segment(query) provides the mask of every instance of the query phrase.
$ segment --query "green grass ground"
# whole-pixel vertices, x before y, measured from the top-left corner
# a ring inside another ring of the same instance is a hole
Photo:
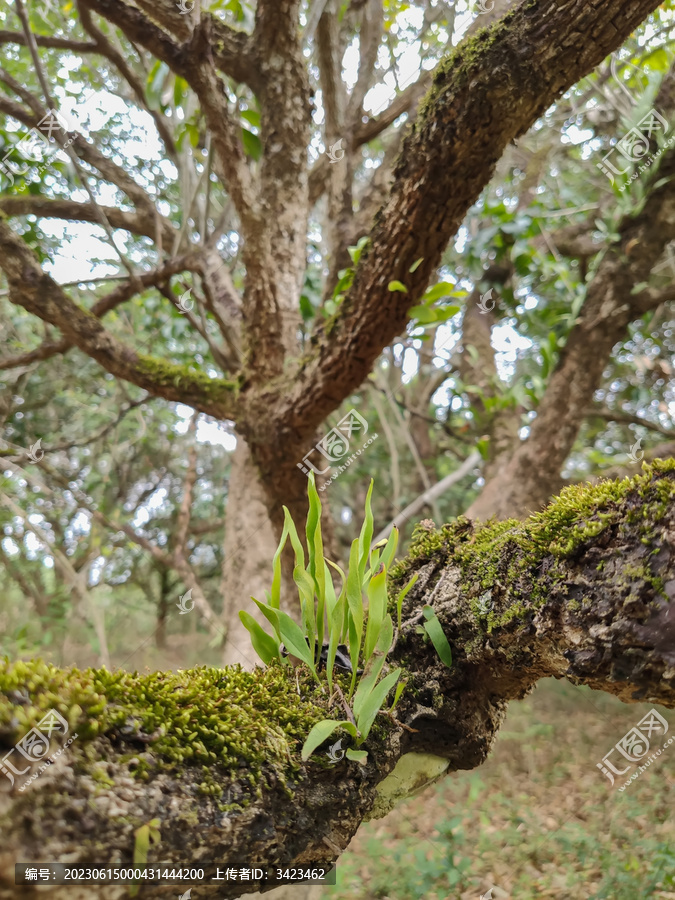
[[[324,888],[320,900],[476,900],[492,886],[492,900],[542,900],[610,900],[675,899],[675,744],[671,745],[621,794],[619,778],[614,788],[595,765],[649,710],[653,704],[624,704],[610,696],[549,679],[523,701],[511,704],[504,728],[488,761],[480,769],[452,774],[392,811],[386,818],[363,825],[339,861],[337,886]],[[675,713],[656,707],[669,723],[669,733],[675,733]]]

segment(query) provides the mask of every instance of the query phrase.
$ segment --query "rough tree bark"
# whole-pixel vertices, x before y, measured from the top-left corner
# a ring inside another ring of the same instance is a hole
[[[187,673],[156,673],[144,676],[99,671],[66,672],[36,662],[0,666],[0,743],[8,750],[50,707],[56,707],[79,735],[58,761],[22,793],[5,778],[0,785],[0,897],[33,896],[31,887],[20,893],[13,883],[14,861],[131,864],[135,828],[159,818],[160,842],[150,848],[149,863],[172,866],[190,861],[206,864],[238,859],[240,864],[326,865],[336,860],[363,819],[387,812],[393,798],[386,778],[404,755],[428,776],[429,757],[407,756],[412,753],[436,756],[435,773],[473,768],[485,760],[510,700],[523,697],[540,678],[553,676],[614,694],[624,701],[648,701],[675,708],[675,461],[654,463],[633,479],[568,489],[538,516],[477,527],[462,519],[437,531],[421,522],[407,558],[392,571],[391,598],[416,571],[419,580],[404,602],[403,626],[387,663],[405,668],[407,685],[396,712],[397,722],[383,715],[367,740],[368,761],[327,766],[322,751],[301,764],[298,748],[312,723],[327,716],[328,696],[302,673],[275,665],[248,674],[237,669],[197,669]],[[432,604],[453,650],[453,666],[445,667],[415,628],[424,603]],[[250,885],[200,886],[199,896],[239,897]],[[176,897],[174,885],[144,888],[146,897]],[[54,898],[87,896],[69,886],[52,890]],[[100,898],[121,898],[124,888],[96,888]]]

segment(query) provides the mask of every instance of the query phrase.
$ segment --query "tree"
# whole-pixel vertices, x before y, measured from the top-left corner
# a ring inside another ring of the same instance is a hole
[[[1,82],[17,99],[0,96],[0,110],[25,129],[39,129],[48,110],[74,86],[69,62],[81,55],[86,86],[100,87],[107,79],[128,103],[141,110],[163,146],[165,159],[126,165],[117,122],[108,123],[100,138],[54,128],[52,136],[67,154],[50,163],[48,180],[39,185],[10,157],[11,192],[0,200],[0,262],[7,281],[19,350],[0,361],[7,372],[84,353],[98,383],[102,372],[128,385],[134,403],[150,395],[234,423],[238,439],[230,478],[224,555],[225,610],[233,644],[239,640],[230,613],[264,590],[260,561],[271,557],[281,525],[281,504],[302,518],[306,478],[298,465],[320,435],[327,417],[360,388],[384,351],[412,325],[442,324],[452,311],[442,293],[424,293],[447,263],[446,247],[509,149],[569,89],[615,51],[659,4],[610,2],[584,10],[541,0],[477,17],[465,42],[450,50],[459,11],[444,4],[427,4],[410,37],[424,45],[419,77],[377,115],[365,113],[367,97],[401,12],[398,4],[268,2],[197,4],[189,16],[170,0],[132,5],[113,0],[79,0],[78,16],[45,21],[18,2],[0,39],[11,51]],[[561,485],[561,472],[603,377],[613,346],[630,338],[629,328],[672,298],[652,272],[673,236],[669,216],[671,151],[646,185],[643,209],[629,203],[600,243],[589,220],[552,240],[558,278],[569,276],[556,243],[565,241],[583,305],[553,337],[538,332],[550,368],[530,405],[537,412],[526,441],[520,439],[523,396],[499,386],[489,333],[498,321],[479,308],[483,285],[501,286],[506,309],[516,278],[525,278],[521,253],[516,267],[503,236],[524,230],[504,210],[490,213],[499,227],[465,268],[464,352],[454,368],[473,412],[468,448],[457,441],[462,462],[476,441],[483,441],[486,487],[469,512],[478,516],[521,514],[541,506]],[[114,290],[104,279],[82,289],[57,284],[47,261],[59,245],[40,224],[51,219],[93,223],[113,254]],[[418,413],[411,445],[422,490],[434,482],[429,459],[434,449],[421,419],[448,371],[435,371],[434,353],[418,352],[422,364],[411,407]],[[534,196],[544,156],[525,149],[528,187],[520,199],[522,212]],[[342,81],[345,48],[358,45],[358,74],[351,92]],[[160,349],[147,354],[155,311],[169,310]],[[308,150],[318,131],[331,154],[308,165]],[[312,120],[312,90],[321,91],[322,130]],[[654,37],[650,65],[663,68],[661,37]],[[657,106],[672,110],[669,79],[665,78]],[[605,116],[591,140],[609,142],[612,136]],[[638,405],[634,416],[647,427],[657,424]],[[18,132],[7,129],[3,137],[12,147]],[[44,335],[35,336],[36,317],[44,322]],[[258,552],[244,551],[254,533]],[[311,236],[319,223],[323,247]],[[605,88],[609,62],[597,81]],[[619,83],[632,84],[627,70]]]
[[[384,714],[368,736],[366,761],[346,758],[332,766],[322,752],[300,760],[300,746],[317,720],[337,715],[348,724],[338,691],[327,692],[325,679],[313,682],[307,671],[275,663],[251,673],[235,668],[135,675],[97,670],[60,670],[40,662],[4,662],[0,667],[0,739],[7,748],[53,706],[68,725],[53,738],[63,744],[68,733],[74,738],[60,760],[22,793],[16,753],[0,809],[4,838],[0,888],[14,884],[14,861],[60,860],[84,867],[101,863],[101,846],[124,866],[140,859],[164,867],[184,865],[186,856],[204,866],[235,859],[248,865],[325,866],[336,860],[364,817],[382,815],[401,795],[440,774],[477,766],[485,759],[510,699],[523,697],[540,678],[550,675],[610,692],[627,702],[639,699],[674,707],[672,616],[674,569],[675,463],[656,463],[634,479],[566,489],[545,511],[524,521],[510,520],[476,528],[466,519],[438,530],[422,522],[406,559],[393,569],[390,595],[393,601],[415,572],[418,578],[403,601],[401,628],[384,665],[403,667],[407,684],[393,715]],[[453,652],[450,666],[417,627],[430,603]],[[201,886],[201,895],[235,897],[250,890],[251,884],[228,882]],[[176,886],[143,887],[145,896],[168,896]],[[401,759],[407,764],[408,781],[401,790]],[[69,885],[53,889],[57,898],[73,888]]]

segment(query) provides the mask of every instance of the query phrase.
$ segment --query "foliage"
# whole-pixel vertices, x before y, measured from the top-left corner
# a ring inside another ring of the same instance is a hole
[[[289,511],[284,507],[285,521],[281,539],[274,558],[272,586],[265,603],[252,598],[274,631],[270,635],[247,611],[239,611],[240,618],[250,634],[253,647],[266,665],[276,660],[290,666],[289,655],[305,664],[317,683],[321,683],[319,672],[323,662],[329,691],[342,692],[334,679],[337,650],[342,644],[348,647],[352,675],[346,700],[352,701],[351,721],[325,719],[313,726],[304,744],[302,755],[305,759],[338,728],[342,727],[355,739],[358,746],[366,740],[377,715],[403,671],[398,668],[380,679],[394,636],[393,619],[388,611],[387,574],[393,562],[398,541],[398,529],[393,528],[390,537],[370,550],[373,531],[373,519],[371,507],[372,480],[366,497],[365,514],[360,534],[352,543],[347,573],[323,556],[321,525],[322,510],[313,472],[308,477],[309,510],[306,527],[308,557],[306,565],[304,549]],[[280,608],[281,588],[281,555],[289,538],[295,555],[294,577],[300,601],[302,628]],[[452,659],[449,644],[431,607],[425,607],[426,628],[443,662],[451,666]],[[401,628],[401,605],[406,594],[416,580],[415,575],[400,593],[397,602],[398,624]],[[331,567],[342,577],[339,595],[332,582]],[[400,684],[391,709],[397,704],[402,688]],[[349,757],[365,761],[366,753]],[[364,593],[368,599],[367,614],[364,606]],[[360,664],[364,670],[359,679]]]

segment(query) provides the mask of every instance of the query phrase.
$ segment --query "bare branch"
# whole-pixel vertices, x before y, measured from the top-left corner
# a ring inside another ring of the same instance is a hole
[[[0,197],[0,210],[9,216],[33,215],[46,218],[56,218],[73,221],[81,221],[100,224],[97,210],[91,205],[72,200],[60,198],[50,198],[39,195],[17,195]],[[176,233],[174,226],[164,217],[151,214],[147,208],[141,212],[130,212],[114,207],[101,207],[111,227],[125,230],[131,233],[155,239],[157,234],[158,219],[164,242],[171,243]]]
[[[425,491],[396,516],[373,540],[373,545],[388,537],[394,527],[399,528],[416,517],[424,506],[433,503],[447,491],[449,487],[458,482],[468,474],[479,464],[481,457],[477,451],[473,451],[459,467]]]

